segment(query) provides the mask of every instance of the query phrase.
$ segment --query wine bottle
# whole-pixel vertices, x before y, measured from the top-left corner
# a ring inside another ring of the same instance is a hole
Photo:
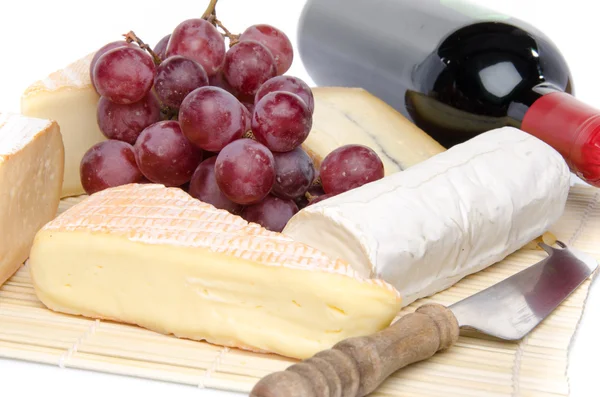
[[[549,38],[533,26],[514,18],[487,10],[462,0],[308,0],[299,19],[298,45],[301,58],[310,76],[317,85],[362,87],[388,103],[447,148],[465,141],[485,131],[504,126],[517,127],[543,140],[561,153],[574,173],[590,184],[600,187],[600,112],[575,98],[571,74],[563,56]]]

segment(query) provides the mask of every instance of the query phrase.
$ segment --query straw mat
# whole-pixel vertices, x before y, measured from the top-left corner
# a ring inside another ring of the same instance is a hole
[[[162,380],[196,386],[248,393],[260,378],[271,372],[284,369],[295,361],[273,355],[257,354],[162,335],[132,326],[55,313],[45,308],[36,297],[25,265],[0,290],[0,356],[61,366]],[[499,341],[479,335],[463,335],[454,347],[427,360],[399,371],[382,385],[372,396],[433,397],[462,396],[492,397],[511,396],[533,397],[569,395],[567,372],[569,346],[581,316],[590,283],[589,279],[548,318],[526,338],[516,343]],[[575,185],[571,190],[565,213],[550,232],[568,245],[584,251],[600,260],[600,190]],[[453,303],[493,284],[544,258],[546,254],[532,244],[483,271],[465,278],[453,287],[432,297],[420,300],[405,308],[401,314],[409,313],[425,302]],[[60,211],[65,210],[83,198],[68,198],[61,202]]]

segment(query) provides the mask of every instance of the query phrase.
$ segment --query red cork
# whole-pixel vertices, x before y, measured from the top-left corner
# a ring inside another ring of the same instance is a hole
[[[521,129],[533,135],[547,143],[554,148],[564,157],[572,172],[589,184],[600,188],[600,110],[591,107],[581,102],[571,95],[563,92],[555,92],[543,96],[535,102],[526,113],[522,123]]]

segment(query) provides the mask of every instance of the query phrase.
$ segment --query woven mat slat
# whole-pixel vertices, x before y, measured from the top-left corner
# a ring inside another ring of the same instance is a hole
[[[271,372],[284,369],[295,361],[274,355],[252,353],[158,334],[138,327],[65,315],[47,310],[36,298],[27,269],[24,265],[0,290],[0,357],[38,362],[53,365],[148,378],[195,386],[248,393],[260,378]],[[582,313],[591,280],[588,280],[526,338],[518,342],[503,342],[483,335],[464,333],[453,348],[398,372],[371,395],[378,397],[446,397],[450,395],[469,397],[508,397],[518,394],[523,397],[552,397],[569,396],[567,375],[568,349]],[[565,213],[550,231],[559,239],[600,259],[600,190],[575,185],[571,190]],[[403,309],[401,315],[414,311],[416,307],[427,302],[451,304],[492,285],[544,258],[544,251],[525,248],[485,270],[467,277],[447,290],[416,302]],[[69,198],[61,201],[60,212],[79,202],[82,198]]]

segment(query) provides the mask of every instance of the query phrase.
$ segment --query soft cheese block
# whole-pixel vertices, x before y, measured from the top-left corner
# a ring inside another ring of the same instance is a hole
[[[60,215],[37,234],[29,262],[32,279],[38,297],[48,308],[61,312],[134,324],[162,333],[257,351],[271,352],[295,358],[306,358],[347,337],[370,334],[390,325],[402,305],[397,291],[387,283],[358,276],[345,261],[331,259],[319,251],[280,234],[272,232],[193,198],[180,189],[151,184],[132,184],[104,190],[91,196]]]
[[[4,283],[20,266],[27,258],[36,233],[43,225],[55,217],[58,209],[63,174],[64,150],[59,126],[53,121],[29,118],[17,114],[0,113],[0,285]]]
[[[89,74],[90,63],[93,53],[33,84],[26,90],[21,99],[21,113],[27,116],[54,120],[58,122],[63,138],[65,149],[65,170],[61,197],[74,196],[85,193],[80,180],[80,163],[84,153],[95,144],[106,139],[99,129],[97,122],[96,114],[99,97],[92,86]]]
[[[488,132],[450,149],[408,169],[310,206],[300,211],[288,222],[283,234],[350,263],[361,276],[383,279],[396,287],[402,295],[404,305],[447,288],[466,276],[501,260],[544,233],[563,213],[570,186],[570,170],[560,154],[539,139],[517,129],[507,127]]]
[[[303,145],[304,150],[312,157],[317,167],[326,156],[338,147],[349,144],[360,144],[372,148],[383,161],[386,176],[405,169],[444,151],[444,147],[390,106],[380,99],[361,88],[327,87],[316,87],[312,89],[315,100],[315,106],[312,130]]]

